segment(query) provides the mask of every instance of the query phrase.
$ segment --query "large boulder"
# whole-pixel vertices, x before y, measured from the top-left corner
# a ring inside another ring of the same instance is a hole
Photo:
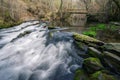
[[[74,37],[75,41],[82,42],[88,45],[89,46],[99,47],[105,44],[104,43],[104,42],[101,41],[96,39],[82,34],[74,33],[73,34],[73,39]]]
[[[108,43],[103,46],[105,50],[109,51],[120,57],[120,43]]]
[[[104,68],[101,63],[99,59],[98,58],[90,57],[91,58],[84,59],[83,66],[83,67],[87,72],[88,73],[93,73],[100,70],[104,69]]]
[[[89,80],[88,76],[83,69],[79,69],[77,70],[76,70],[74,78],[74,80]]]
[[[93,73],[90,78],[90,80],[118,80],[112,75],[108,74],[101,71],[96,71],[98,72]]]
[[[113,53],[112,53],[105,51],[103,54],[104,62],[106,65],[113,69],[114,72],[120,73],[120,57],[116,55]]]

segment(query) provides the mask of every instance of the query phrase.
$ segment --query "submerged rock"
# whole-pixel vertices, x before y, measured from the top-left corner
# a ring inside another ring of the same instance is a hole
[[[26,31],[22,33],[21,33],[15,38],[12,40],[10,41],[12,42],[19,38],[24,37],[24,36],[29,34],[33,31]]]
[[[104,68],[101,63],[99,59],[98,58],[90,57],[91,58],[84,59],[83,66],[84,69],[89,73],[93,73],[100,70],[104,69]]]

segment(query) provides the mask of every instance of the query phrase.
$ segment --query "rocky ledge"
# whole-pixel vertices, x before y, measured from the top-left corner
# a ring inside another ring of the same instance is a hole
[[[76,69],[74,80],[119,80],[120,76],[120,43],[105,43],[99,40],[89,37],[88,36],[76,33],[73,34],[74,41],[77,47],[82,50],[86,51],[86,53],[83,57],[83,54],[82,56],[84,59],[82,68],[81,68],[77,70]],[[86,46],[86,48],[84,47],[82,46]]]

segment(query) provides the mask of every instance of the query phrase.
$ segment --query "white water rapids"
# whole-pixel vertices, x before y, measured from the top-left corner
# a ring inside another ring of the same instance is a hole
[[[72,34],[68,32],[59,32],[61,31],[52,32],[52,37],[50,37],[49,32],[50,31],[46,28],[42,28],[44,23],[39,24],[35,24],[40,22],[36,21],[33,21],[31,22],[26,22],[21,24],[21,25],[6,29],[4,29],[0,30],[0,80],[73,80],[75,70],[81,67],[82,62],[82,58],[80,58],[77,54],[77,50],[76,50],[74,45],[73,42]],[[23,34],[27,31],[31,32],[21,37],[17,37],[19,36],[22,34]]]

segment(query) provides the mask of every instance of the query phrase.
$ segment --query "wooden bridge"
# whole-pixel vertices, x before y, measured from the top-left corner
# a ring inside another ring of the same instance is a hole
[[[75,14],[87,14],[85,15],[94,14],[104,14],[106,12],[89,12],[85,9],[69,9],[62,11],[62,13],[66,13]]]
[[[87,14],[89,12],[84,9],[67,9],[65,12],[72,14]]]

